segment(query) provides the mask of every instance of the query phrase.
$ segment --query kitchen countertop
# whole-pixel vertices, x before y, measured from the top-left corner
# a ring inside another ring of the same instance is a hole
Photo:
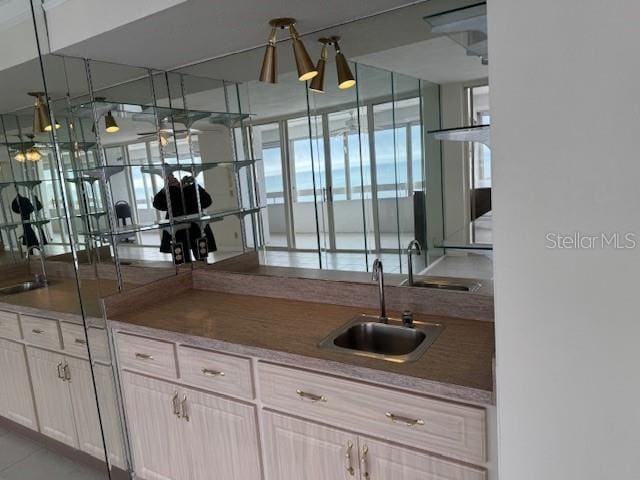
[[[45,312],[32,312],[38,310],[62,314],[61,319],[71,318],[67,316],[80,316],[81,314],[76,283],[75,279],[56,277],[51,277],[47,287],[9,295],[0,295],[0,305],[5,309],[27,312],[40,313]],[[99,299],[117,291],[117,282],[110,280],[85,280],[80,281],[81,290],[85,315],[97,318],[102,318],[102,314]],[[15,276],[16,278],[4,279],[0,282],[1,286],[7,286],[31,279],[23,276]]]
[[[112,327],[132,333],[155,336],[166,340],[256,357],[353,377],[363,380],[457,400],[481,404],[493,404],[493,382],[494,326],[492,322],[469,320],[415,313],[415,320],[442,323],[446,328],[425,354],[416,361],[401,364],[322,349],[317,346],[324,337],[353,317],[362,313],[377,314],[376,310],[302,301],[226,293],[206,290],[188,289],[174,296],[162,296],[153,302],[136,309],[128,309],[109,318]],[[391,316],[398,318],[399,312],[390,311]]]

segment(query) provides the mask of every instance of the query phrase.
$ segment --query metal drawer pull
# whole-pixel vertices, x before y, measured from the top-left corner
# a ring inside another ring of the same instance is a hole
[[[370,475],[368,471],[368,462],[367,458],[368,450],[368,446],[364,445],[362,449],[362,450],[360,458],[360,466],[362,474],[362,477],[366,479],[370,478]]]
[[[218,371],[206,368],[202,368],[201,373],[202,371],[202,374],[209,377],[224,376],[225,376],[225,373],[221,371]]]
[[[173,414],[180,418],[180,411],[178,403],[178,391],[175,391],[171,401],[172,405]]]
[[[61,362],[57,364],[58,378],[64,380],[64,377],[62,371],[63,362]]]
[[[69,382],[71,381],[71,377],[69,365],[65,363],[64,367],[63,368],[64,376],[64,380],[68,381]]]
[[[304,400],[304,399],[308,400],[312,402],[325,402],[327,401],[325,397],[320,395],[318,395],[311,393],[305,392],[298,389],[296,392],[299,396],[300,398]]]
[[[411,419],[411,418],[399,415],[396,415],[390,412],[386,412],[385,414],[387,418],[389,418],[392,422],[399,423],[403,424],[407,426],[422,426],[426,423],[420,419]]]
[[[349,474],[349,475],[353,476],[355,472],[352,463],[352,451],[354,444],[350,441],[348,441],[346,451],[345,457],[346,463],[346,469]]]
[[[32,329],[32,333],[36,334],[40,334],[44,333],[44,331],[40,329]]]
[[[79,338],[75,338],[75,343],[78,344],[82,345],[86,345],[86,340]]]
[[[181,402],[181,416],[184,420],[189,421],[190,419],[188,411],[187,399],[187,395],[185,394]]]
[[[142,353],[135,353],[135,357],[142,360],[153,360],[153,356],[148,354]]]

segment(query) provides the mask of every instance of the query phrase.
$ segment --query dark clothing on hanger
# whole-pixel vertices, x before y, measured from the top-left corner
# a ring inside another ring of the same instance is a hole
[[[20,214],[21,219],[23,222],[23,233],[22,244],[27,246],[29,248],[36,247],[40,245],[46,245],[48,242],[44,231],[41,226],[37,227],[40,233],[40,243],[32,224],[26,222],[30,221],[30,217],[33,212],[42,210],[43,206],[37,196],[34,195],[34,199],[36,203],[35,207],[29,198],[21,195],[17,194],[16,198],[12,201],[11,208],[13,212]]]
[[[169,191],[171,206],[173,217],[198,213],[198,206],[196,188],[197,185],[201,207],[204,210],[212,204],[211,196],[201,187],[195,182],[191,184],[183,187],[179,186],[173,186],[169,187]],[[198,223],[192,222],[188,229],[176,231],[175,238],[176,242],[182,243],[184,251],[185,261],[191,261],[189,250],[190,247],[195,258],[199,259],[197,244],[197,239],[203,236],[201,229]],[[163,211],[168,211],[167,197],[165,191],[165,187],[154,196],[153,204],[154,208]],[[206,238],[209,252],[217,251],[217,247],[213,233],[208,223],[204,228],[204,235]],[[171,234],[167,231],[162,231],[162,237],[160,251],[164,253],[172,253],[171,244]],[[184,204],[183,206],[182,195],[184,195]],[[165,219],[169,218],[168,212]]]

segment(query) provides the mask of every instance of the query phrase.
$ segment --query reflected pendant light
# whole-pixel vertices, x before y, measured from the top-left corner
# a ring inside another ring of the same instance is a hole
[[[309,86],[310,90],[317,93],[325,93],[324,84],[326,63],[328,58],[328,46],[332,43],[331,39],[322,37],[318,41],[323,44],[321,52],[320,58],[317,63],[316,70],[318,71],[318,75],[313,78]]]
[[[26,160],[33,162],[37,162],[37,161],[41,160],[42,156],[41,152],[39,151],[35,145],[34,143],[30,148],[26,150],[25,156]],[[34,136],[35,135],[27,135],[29,139],[33,142]]]
[[[277,81],[277,53],[276,46],[277,28],[274,26],[271,31],[268,44],[265,50],[265,54],[264,56],[259,79],[262,82],[275,84]]]
[[[15,154],[14,159],[19,162],[25,162],[26,158],[26,155],[24,151],[20,150]]]
[[[34,134],[43,133],[52,131],[52,127],[50,119],[50,113],[44,98],[45,94],[44,92],[28,92],[28,95],[35,97],[33,129]],[[54,128],[58,129],[62,126],[56,122]]]
[[[338,88],[344,90],[352,87],[357,83],[353,75],[346,59],[344,55],[341,51],[340,47],[338,43],[339,37],[332,37],[336,40],[333,43],[335,47],[336,53],[336,64],[338,79]]]
[[[120,129],[114,117],[113,116],[111,111],[109,111],[105,117],[105,129],[107,133],[115,133],[119,131]]]

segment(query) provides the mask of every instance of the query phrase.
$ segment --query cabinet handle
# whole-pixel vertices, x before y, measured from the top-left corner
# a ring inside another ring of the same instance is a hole
[[[346,469],[349,474],[349,475],[353,476],[355,472],[353,467],[352,460],[352,451],[354,444],[350,441],[348,441],[346,449],[345,459],[346,461]]]
[[[172,406],[173,414],[180,418],[180,411],[178,403],[178,391],[175,391],[171,401]]]
[[[202,368],[201,373],[202,371],[202,374],[209,377],[224,376],[225,376],[225,373],[221,371],[218,371],[206,368]]]
[[[362,475],[362,477],[366,479],[370,478],[370,475],[368,469],[368,460],[367,456],[368,454],[368,446],[364,445],[362,448],[360,459],[360,463]]]
[[[135,352],[135,356],[137,359],[146,360],[153,360],[153,356],[148,354]]]
[[[63,368],[64,376],[64,380],[68,381],[69,383],[71,380],[71,375],[69,366],[66,362]]]
[[[44,332],[44,331],[40,329],[32,329],[32,333],[40,335],[39,334],[45,333]]]
[[[385,416],[395,423],[399,423],[403,424],[407,426],[423,426],[425,423],[422,419],[414,419],[407,417],[399,415],[394,414],[390,412],[385,412]]]
[[[187,396],[185,393],[181,402],[181,417],[188,422],[190,419],[188,411]]]
[[[73,341],[77,344],[84,345],[86,345],[86,340],[79,338],[75,338],[75,341]]]
[[[61,362],[57,364],[58,379],[59,378],[63,380],[64,380],[64,377],[62,371],[63,362]]]
[[[306,392],[299,389],[295,391],[301,399],[304,400],[308,400],[315,403],[316,402],[325,402],[327,401],[325,397],[323,396],[307,392]]]

